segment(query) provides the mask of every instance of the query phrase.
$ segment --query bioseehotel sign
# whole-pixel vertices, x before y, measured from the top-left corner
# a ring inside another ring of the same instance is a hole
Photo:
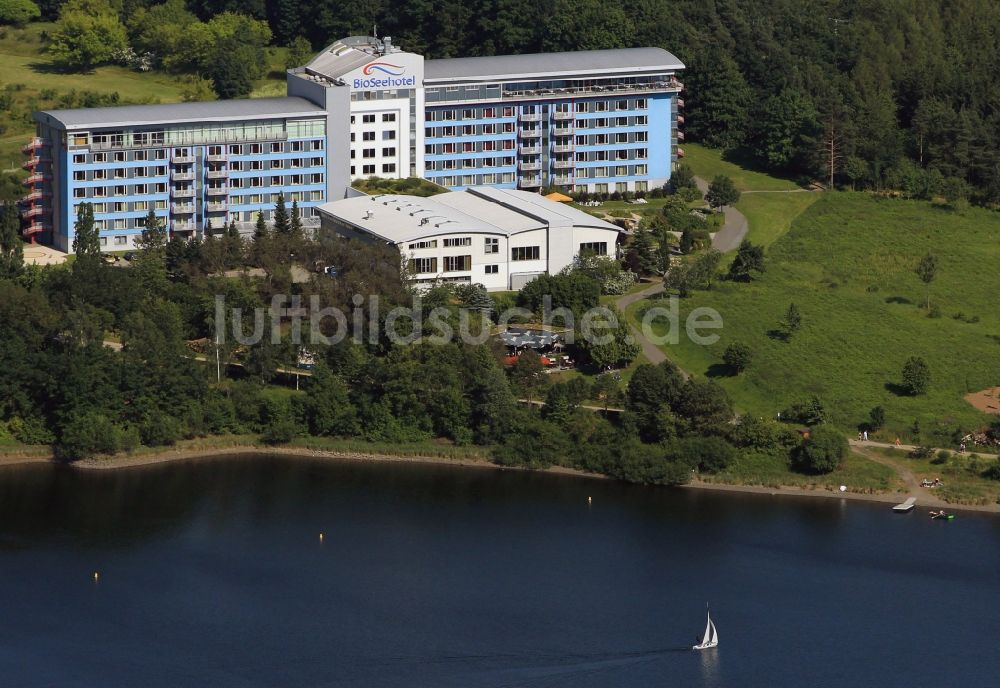
[[[348,79],[352,89],[361,91],[408,88],[415,88],[422,85],[423,75],[423,57],[412,53],[392,53],[376,58],[362,67],[349,74]]]

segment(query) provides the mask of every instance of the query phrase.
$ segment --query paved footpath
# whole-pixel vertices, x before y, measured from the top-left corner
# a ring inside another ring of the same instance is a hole
[[[723,207],[724,221],[723,226],[712,236],[712,247],[722,253],[726,253],[737,249],[749,230],[747,219],[741,212],[730,206]],[[707,192],[709,184],[703,179],[695,177],[696,185],[703,195]]]

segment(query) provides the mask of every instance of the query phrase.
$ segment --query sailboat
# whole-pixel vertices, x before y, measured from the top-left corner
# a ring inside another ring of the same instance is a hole
[[[702,650],[717,647],[719,642],[717,631],[713,621],[711,620],[710,613],[706,608],[707,618],[706,626],[702,640],[699,644],[692,646],[692,650]]]

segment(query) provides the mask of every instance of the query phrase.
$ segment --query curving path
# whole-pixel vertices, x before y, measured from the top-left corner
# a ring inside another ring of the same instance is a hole
[[[736,250],[745,237],[749,229],[748,221],[740,211],[730,206],[723,207],[724,221],[723,226],[712,236],[712,247],[720,252],[725,253]],[[707,193],[709,184],[703,179],[699,177],[693,177],[699,190],[703,195]]]

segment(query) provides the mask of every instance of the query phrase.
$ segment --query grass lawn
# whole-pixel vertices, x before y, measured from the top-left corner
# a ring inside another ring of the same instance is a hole
[[[754,190],[771,191],[792,190],[801,188],[795,181],[774,177],[767,173],[751,170],[725,159],[722,151],[691,143],[685,143],[683,147],[686,154],[682,161],[690,166],[696,175],[709,182],[717,175],[729,176],[740,191]]]
[[[788,231],[794,219],[801,214],[820,198],[821,193],[760,193],[758,194],[744,194],[734,207],[746,216],[750,228],[747,237],[753,243],[768,246]]]
[[[716,474],[698,476],[705,482],[772,487],[793,487],[838,490],[840,485],[846,485],[851,492],[869,493],[893,491],[904,487],[893,469],[853,453],[849,454],[843,465],[829,474],[813,476],[792,472],[783,458],[766,454],[741,452],[736,460],[726,470]]]
[[[1000,384],[1000,312],[996,307],[996,266],[1000,264],[1000,215],[975,207],[962,216],[921,201],[879,200],[861,193],[823,193],[768,250],[766,273],[751,284],[717,282],[713,290],[696,293],[681,306],[681,321],[692,307],[714,307],[725,319],[720,341],[710,346],[698,346],[684,338],[666,353],[686,370],[715,377],[729,392],[740,410],[771,415],[815,393],[824,404],[831,421],[850,431],[867,419],[869,409],[879,404],[886,409],[887,428],[875,437],[891,441],[897,434],[908,441],[948,446],[955,428],[971,429],[986,424],[987,417],[962,400],[966,392]],[[912,355],[926,359],[933,377],[928,393],[915,398],[896,393],[904,361]],[[930,318],[922,305],[926,290],[912,270],[921,256],[933,250],[941,264],[931,288],[932,302],[940,308],[941,318]],[[738,377],[730,377],[720,363],[725,347],[735,340],[749,345],[755,356],[749,371]],[[790,303],[795,302],[803,317],[802,328],[787,342],[775,332]],[[914,419],[919,422],[920,434],[913,433]]]

